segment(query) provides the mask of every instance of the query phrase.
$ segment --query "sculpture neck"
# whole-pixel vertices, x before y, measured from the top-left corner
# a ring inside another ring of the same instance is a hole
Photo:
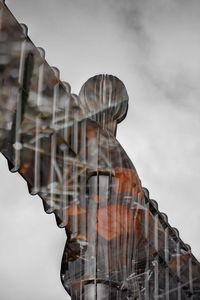
[[[97,122],[101,126],[103,130],[107,130],[111,134],[114,136],[116,136],[117,128],[117,121],[112,119],[112,116],[108,113],[110,112],[101,112],[97,114],[93,116],[92,115],[92,119]]]

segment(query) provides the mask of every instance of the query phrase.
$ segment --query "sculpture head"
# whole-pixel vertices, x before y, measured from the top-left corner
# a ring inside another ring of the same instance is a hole
[[[122,121],[125,117],[127,112],[128,106],[128,96],[126,88],[122,81],[116,77],[111,75],[97,75],[90,78],[86,82],[82,87],[79,94],[81,102],[85,109],[85,114],[100,124],[102,128],[108,130],[115,135],[116,133],[117,124]]]

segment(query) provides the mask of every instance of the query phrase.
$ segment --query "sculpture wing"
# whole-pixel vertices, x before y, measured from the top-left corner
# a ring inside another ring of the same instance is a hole
[[[59,71],[49,66],[45,59],[45,55],[44,50],[36,47],[28,37],[25,25],[20,25],[4,3],[0,2],[0,150],[7,159],[10,170],[14,172],[18,171],[28,183],[29,191],[33,194],[38,194],[43,199],[44,207],[47,212],[55,212],[59,226],[65,226],[67,221],[63,213],[64,209],[60,206],[68,206],[69,201],[77,201],[78,182],[76,178],[73,178],[73,174],[85,169],[85,166],[80,164],[80,159],[77,158],[77,124],[81,117],[81,113],[80,106],[77,105],[78,97],[71,95],[69,84],[61,82],[59,78]]]

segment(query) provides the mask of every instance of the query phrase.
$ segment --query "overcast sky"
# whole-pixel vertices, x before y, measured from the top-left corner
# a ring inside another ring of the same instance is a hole
[[[19,22],[27,23],[29,30],[29,35],[36,45],[45,48],[47,61],[60,69],[62,79],[71,83],[73,93],[78,93],[81,86],[88,78],[96,74],[105,73],[116,75],[125,83],[130,97],[129,111],[126,119],[119,127],[117,137],[131,158],[145,187],[149,189],[151,197],[158,201],[160,210],[168,214],[170,225],[178,228],[182,239],[191,246],[194,254],[200,259],[200,241],[199,237],[200,217],[200,201],[199,197],[200,167],[200,83],[200,0],[99,0],[14,0],[8,0],[7,4]],[[5,300],[41,300],[67,299],[59,278],[60,263],[65,241],[64,232],[57,228],[53,216],[45,215],[40,198],[28,196],[25,183],[19,176],[8,172],[5,160],[1,157],[0,162],[1,173],[0,208],[0,279],[0,299]]]

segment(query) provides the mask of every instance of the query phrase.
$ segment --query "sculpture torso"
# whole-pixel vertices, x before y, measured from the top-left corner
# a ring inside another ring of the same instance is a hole
[[[68,237],[64,254],[62,271],[61,272],[64,285],[69,292],[75,292],[81,294],[81,288],[89,282],[96,281],[100,283],[107,282],[120,288],[124,284],[128,277],[136,271],[133,261],[136,261],[138,246],[143,234],[141,209],[144,202],[144,197],[140,181],[136,171],[130,159],[110,129],[103,128],[100,123],[91,120],[87,118],[78,123],[78,133],[83,127],[85,132],[82,138],[80,136],[77,148],[78,151],[77,156],[83,164],[86,163],[86,169],[77,171],[79,185],[78,198],[66,209],[67,221],[66,230]],[[105,78],[104,89],[108,80],[112,88],[112,80]],[[112,77],[117,83],[117,79]]]

